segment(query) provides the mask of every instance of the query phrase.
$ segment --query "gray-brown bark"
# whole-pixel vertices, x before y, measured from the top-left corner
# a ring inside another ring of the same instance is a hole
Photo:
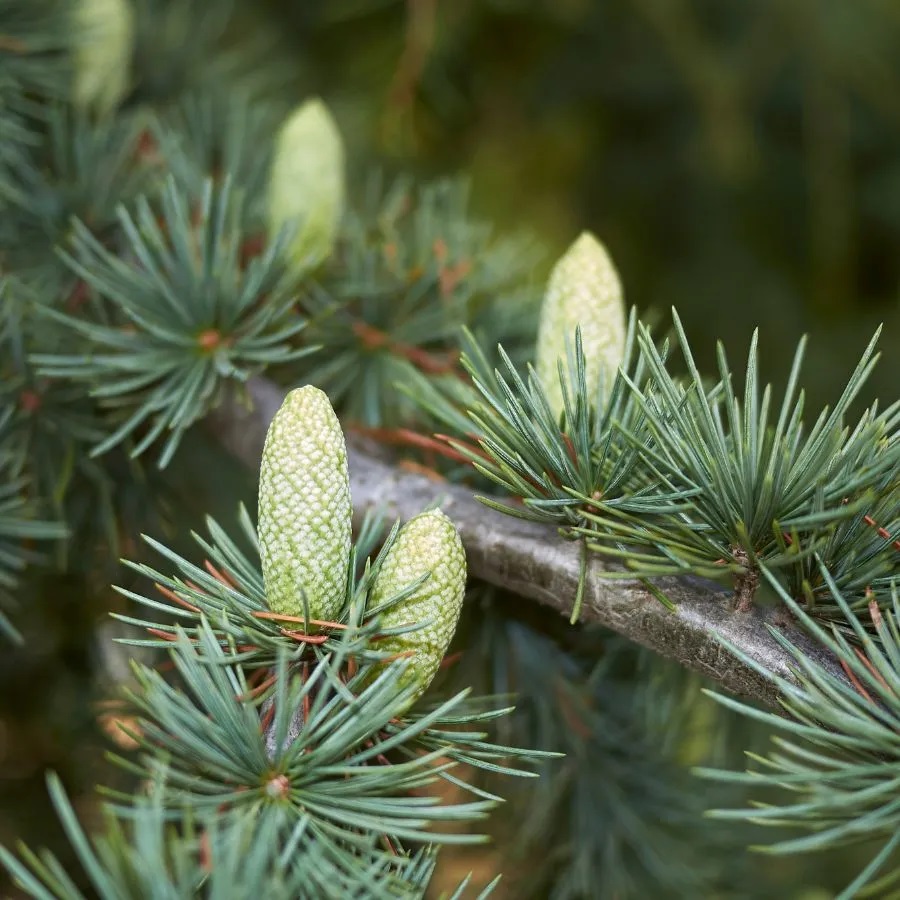
[[[581,619],[599,623],[718,682],[729,691],[773,705],[777,698],[772,683],[732,655],[717,639],[717,633],[771,673],[790,676],[789,659],[765,626],[775,624],[773,611],[756,608],[739,614],[732,609],[732,592],[699,578],[662,578],[656,583],[678,607],[671,613],[640,582],[602,577],[612,568],[600,558],[591,559]],[[546,605],[568,616],[577,590],[580,560],[577,545],[559,537],[552,527],[504,516],[475,500],[471,490],[397,468],[378,456],[377,451],[350,441],[349,448],[352,499],[357,522],[368,509],[381,508],[393,517],[407,519],[436,500],[457,525],[465,546],[470,574],[484,581]],[[249,466],[258,466],[267,427],[284,397],[284,391],[261,378],[249,383],[250,407],[230,396],[211,417],[211,425],[225,447]],[[780,631],[807,654],[836,672],[841,672],[832,658],[798,629],[780,623]]]

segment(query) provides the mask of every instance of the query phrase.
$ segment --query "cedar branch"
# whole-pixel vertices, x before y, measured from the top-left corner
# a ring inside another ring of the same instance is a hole
[[[601,624],[646,647],[716,681],[726,690],[776,707],[777,695],[774,684],[731,654],[715,636],[719,635],[771,673],[791,678],[791,660],[774,639],[767,626],[775,627],[811,658],[840,676],[840,668],[831,656],[796,627],[779,619],[775,611],[755,607],[746,612],[734,612],[731,592],[711,582],[694,577],[662,578],[655,583],[678,607],[671,613],[639,581],[603,578],[611,565],[597,557],[591,559],[581,620]],[[367,510],[380,509],[392,517],[406,520],[437,500],[459,529],[465,549],[470,573],[478,579],[537,601],[568,617],[577,590],[580,564],[577,544],[562,539],[550,527],[505,516],[475,501],[470,488],[436,481],[398,467],[381,458],[377,447],[350,439],[348,445],[354,515],[357,524]],[[228,396],[210,418],[211,427],[225,448],[248,466],[258,466],[268,425],[283,400],[285,391],[263,378],[250,380],[244,397]]]

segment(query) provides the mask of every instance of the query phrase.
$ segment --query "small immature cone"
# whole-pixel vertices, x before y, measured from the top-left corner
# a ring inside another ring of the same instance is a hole
[[[574,343],[576,327],[580,326],[585,357],[587,382],[590,398],[595,397],[602,374],[606,395],[611,391],[617,370],[623,359],[627,327],[622,288],[618,274],[604,246],[589,232],[583,232],[554,266],[548,284],[541,311],[536,350],[536,370],[554,412],[558,415],[563,411],[563,397],[558,375],[558,360],[562,359],[565,367],[567,356],[566,341]]]
[[[130,64],[134,38],[134,12],[129,0],[74,0],[71,8],[73,19],[73,67],[72,100],[76,109],[108,114],[119,104],[128,90]]]
[[[430,620],[429,624],[413,631],[387,637],[377,643],[378,649],[394,654],[411,653],[402,681],[404,685],[412,683],[417,687],[410,704],[426,690],[437,671],[455,632],[464,597],[467,571],[465,554],[458,532],[449,518],[438,509],[416,515],[404,525],[390,548],[374,584],[369,602],[372,607],[387,601],[428,572],[429,577],[407,598],[389,607],[380,617],[380,626],[386,629],[423,622]]]
[[[351,544],[351,507],[347,453],[342,429],[326,395],[315,387],[307,386],[290,391],[269,427],[262,457],[259,488],[259,534],[262,568],[268,605],[274,613],[303,616],[305,593],[311,618],[332,621],[339,613],[345,600]]]
[[[304,103],[291,114],[282,126],[276,140],[268,187],[268,225],[270,237],[274,237],[285,225],[293,229],[290,243],[285,252],[289,265],[300,275],[328,257],[334,244],[345,201],[344,150],[342,139],[332,115],[321,100],[313,99]]]

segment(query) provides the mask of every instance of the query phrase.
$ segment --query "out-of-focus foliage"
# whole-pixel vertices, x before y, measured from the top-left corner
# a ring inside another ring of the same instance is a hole
[[[701,694],[703,680],[598,626],[569,627],[557,614],[523,604],[518,597],[478,587],[470,594],[445,683],[517,695],[517,713],[498,724],[498,739],[509,742],[537,743],[566,753],[565,759],[546,761],[537,780],[509,793],[504,815],[492,819],[497,846],[486,853],[461,855],[460,870],[476,867],[483,856],[506,873],[497,890],[499,899],[684,897],[753,898],[793,895],[787,886],[825,884],[844,873],[848,858],[839,853],[813,870],[803,858],[782,860],[762,871],[746,848],[759,833],[732,822],[727,829],[701,815],[709,806],[728,805],[746,794],[729,786],[705,784],[688,771],[692,764],[740,767],[745,751],[760,748],[760,733],[749,720],[724,712]],[[500,786],[488,778],[487,789]]]
[[[442,171],[464,167],[472,174],[476,202],[502,223],[528,223],[561,250],[583,226],[598,234],[615,258],[631,304],[679,309],[695,346],[709,348],[699,362],[705,371],[713,367],[715,339],[734,347],[760,324],[765,367],[778,381],[785,377],[799,334],[811,332],[808,368],[813,402],[837,393],[855,361],[849,348],[863,345],[880,320],[900,321],[900,72],[896,66],[900,37],[900,8],[890,0],[602,0],[469,0],[405,3],[400,0],[326,0],[301,6],[269,0],[272,18],[287,13],[296,28],[291,38],[318,81],[345,104],[345,118],[397,162]],[[891,357],[873,379],[876,389],[896,383],[900,364]]]
[[[860,896],[896,896],[900,871],[900,814],[896,798],[900,749],[900,596],[894,584],[892,607],[882,611],[873,600],[868,610],[876,635],[869,635],[823,566],[821,575],[830,584],[844,617],[844,627],[862,647],[853,646],[835,626],[830,634],[808,618],[766,571],[766,576],[819,642],[833,653],[847,677],[837,677],[780,636],[780,643],[791,656],[798,680],[777,679],[784,715],[763,711],[720,695],[716,699],[733,710],[767,724],[777,735],[765,755],[750,754],[750,764],[745,772],[705,771],[708,778],[749,786],[754,792],[773,786],[783,790],[771,805],[754,798],[747,809],[716,810],[710,814],[729,820],[748,820],[763,825],[789,826],[804,833],[769,842],[762,848],[773,854],[788,855],[827,851],[843,846],[863,844],[872,855],[839,894],[839,900]]]

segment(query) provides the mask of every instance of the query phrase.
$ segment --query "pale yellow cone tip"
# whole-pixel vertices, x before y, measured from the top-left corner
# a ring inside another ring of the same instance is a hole
[[[557,363],[567,358],[567,342],[574,341],[576,328],[580,327],[586,361],[589,391],[595,392],[601,381],[608,397],[618,367],[624,356],[626,320],[621,281],[610,256],[603,244],[589,231],[583,231],[554,266],[549,279],[541,311],[536,352],[536,369],[553,410],[558,414],[563,409],[562,390],[559,383]]]
[[[601,241],[589,230],[584,230],[580,234],[570,245],[564,256],[591,253],[600,255],[611,264],[611,260],[605,247]]]
[[[550,276],[550,282],[564,280],[571,284],[576,283],[582,285],[586,294],[589,289],[595,300],[603,300],[607,306],[613,305],[617,299],[620,306],[622,302],[622,285],[619,274],[605,245],[590,231],[582,231],[556,263]],[[624,306],[621,314],[624,322]]]
[[[310,384],[292,389],[285,397],[284,404],[292,406],[302,403],[304,404],[310,401],[324,402],[331,406],[330,401],[326,393],[316,386]]]
[[[325,131],[335,134],[339,134],[336,122],[327,106],[320,97],[312,97],[301,103],[286,119],[282,126],[282,131],[300,131],[313,134]]]

